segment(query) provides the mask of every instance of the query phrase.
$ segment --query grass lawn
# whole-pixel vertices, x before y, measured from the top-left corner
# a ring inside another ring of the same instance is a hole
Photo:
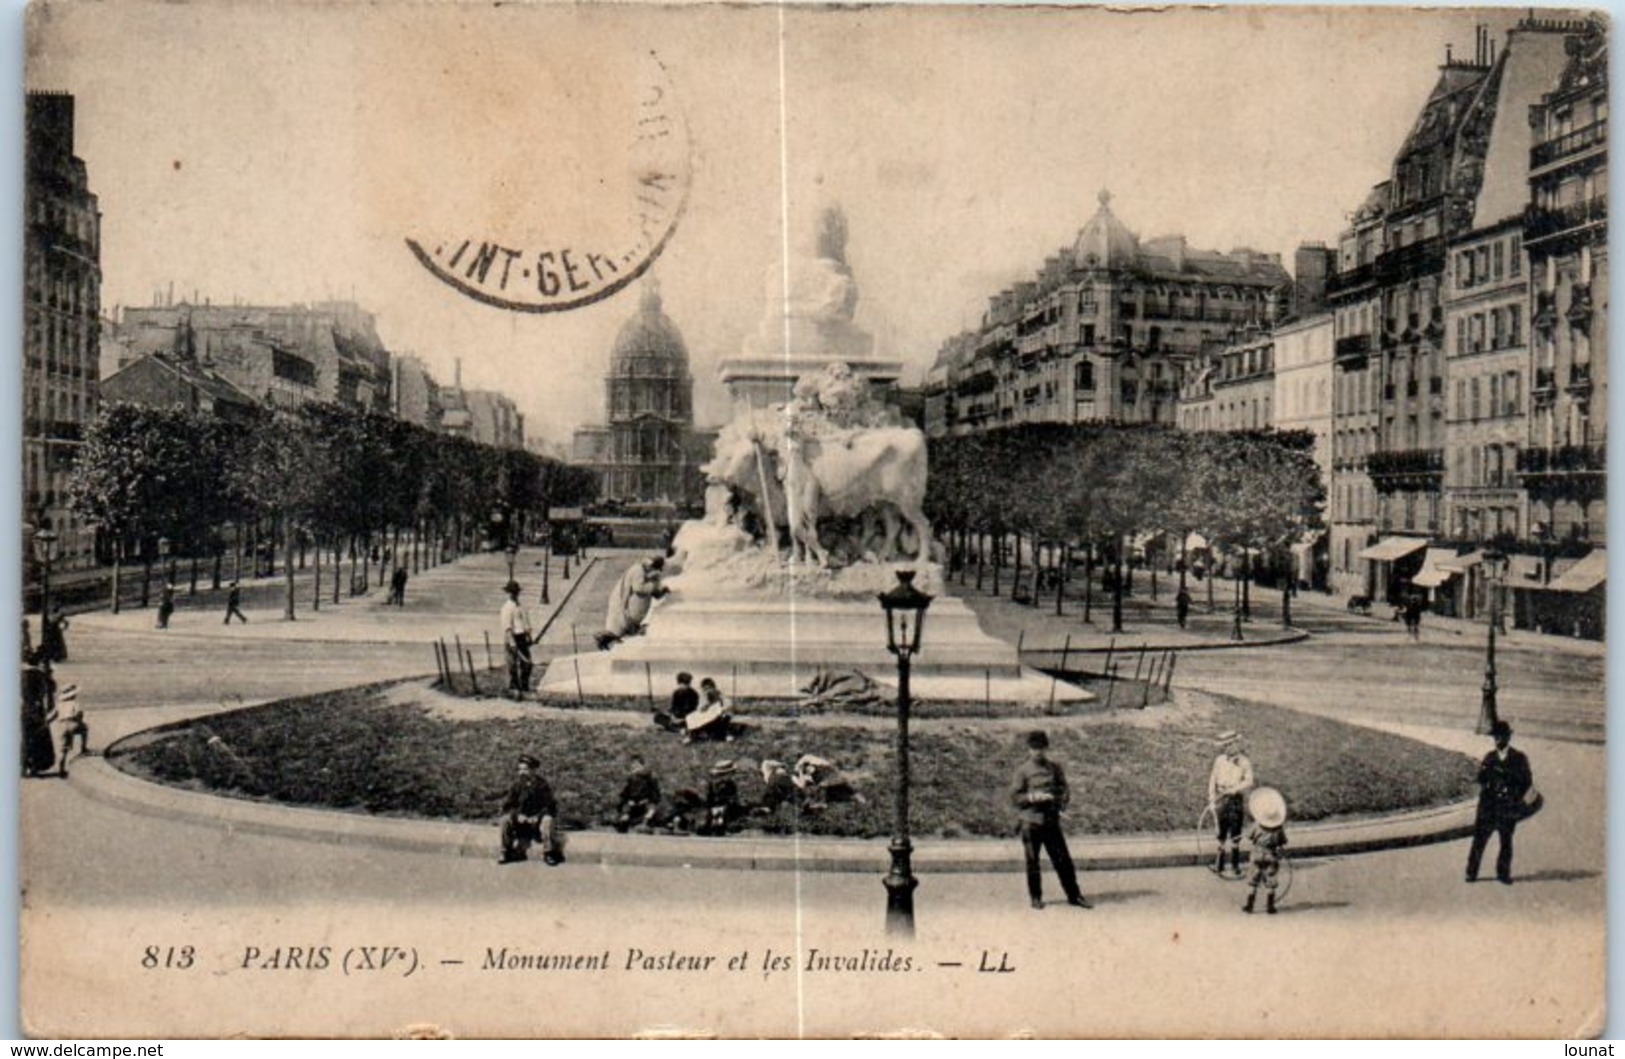
[[[867,802],[836,805],[798,822],[802,833],[866,838],[890,833],[894,729],[886,724],[744,716],[750,728],[733,744],[686,744],[628,714],[564,713],[507,705],[459,717],[460,702],[416,685],[359,688],[273,703],[174,727],[126,742],[111,756],[120,768],[158,781],[246,798],[377,814],[463,820],[493,819],[521,752],[536,754],[558,798],[565,827],[605,827],[634,752],[651,766],[667,798],[683,786],[702,790],[707,769],[722,757],[740,762],[740,795],[749,804],[763,791],[756,763],[771,756],[792,764],[804,752],[831,758],[855,779]],[[913,823],[917,835],[938,837],[1009,836],[1014,826],[1004,791],[1023,754],[1019,739],[1028,726],[1042,725],[1051,732],[1053,758],[1065,765],[1073,793],[1067,828],[1073,832],[1124,833],[1191,829],[1203,805],[1215,734],[1230,727],[1244,733],[1260,782],[1281,789],[1297,822],[1434,805],[1470,792],[1475,766],[1465,757],[1396,736],[1224,696],[1199,695],[1176,707],[1023,723],[965,718],[920,725],[912,731]],[[783,809],[780,816],[751,826],[786,834],[795,826]]]

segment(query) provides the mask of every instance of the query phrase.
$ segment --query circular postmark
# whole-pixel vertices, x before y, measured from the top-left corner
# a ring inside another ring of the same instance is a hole
[[[535,229],[506,237],[470,231],[425,238],[408,237],[405,244],[429,272],[460,293],[488,305],[517,312],[544,313],[578,308],[608,298],[646,272],[669,243],[686,208],[693,170],[687,123],[666,68],[652,49],[636,58],[630,80],[583,87],[613,101],[606,120],[574,129],[575,139],[549,145],[558,152],[576,151],[568,185],[553,179],[537,179]]]

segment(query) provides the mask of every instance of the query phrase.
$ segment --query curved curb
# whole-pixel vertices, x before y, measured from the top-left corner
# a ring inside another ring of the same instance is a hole
[[[1294,628],[1289,632],[1284,631],[1272,637],[1239,641],[1206,641],[1182,644],[1160,643],[1138,643],[1118,644],[1113,647],[1073,645],[1067,653],[1072,655],[1111,654],[1130,656],[1138,654],[1142,649],[1146,652],[1206,652],[1278,646],[1298,643],[1311,638],[1312,634],[1306,630]],[[1032,655],[1061,655],[1064,649],[1060,647],[1024,647],[1020,650],[1023,660]]]
[[[165,786],[120,771],[103,757],[80,758],[71,773],[74,786],[87,796],[139,814],[212,826],[229,833],[257,834],[391,850],[494,860],[498,845],[495,825],[374,816],[248,801]],[[889,860],[886,840],[624,835],[596,831],[566,833],[571,863],[630,866],[868,873],[883,870]],[[1476,798],[1448,805],[1381,816],[1305,825],[1293,830],[1292,852],[1297,856],[1332,856],[1408,847],[1466,837],[1472,833]],[[1119,870],[1192,866],[1206,861],[1197,832],[1072,838],[1073,860],[1086,870]],[[942,873],[1018,872],[1025,866],[1015,841],[954,840],[920,842],[913,853],[917,869]]]

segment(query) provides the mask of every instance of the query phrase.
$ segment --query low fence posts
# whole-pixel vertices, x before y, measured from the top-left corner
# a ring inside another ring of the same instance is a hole
[[[481,694],[475,669],[471,650],[464,650],[464,656],[470,678],[472,691],[473,695],[477,697]]]

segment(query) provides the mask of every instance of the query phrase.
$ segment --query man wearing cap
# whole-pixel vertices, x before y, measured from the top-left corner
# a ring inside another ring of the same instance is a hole
[[[531,653],[532,636],[528,616],[519,603],[521,585],[511,580],[503,587],[508,596],[499,613],[510,677],[510,696],[520,701],[529,690],[533,664]]]
[[[76,684],[68,684],[57,694],[55,709],[50,721],[53,745],[59,749],[55,768],[59,776],[67,778],[67,764],[75,738],[79,741],[81,757],[88,751],[88,729],[79,700],[79,692]]]
[[[1227,842],[1232,871],[1236,876],[1241,876],[1240,842],[1245,821],[1245,797],[1255,786],[1253,766],[1243,752],[1240,737],[1235,731],[1225,731],[1216,739],[1222,751],[1213,762],[1208,785],[1208,806],[1216,812],[1218,852],[1213,871],[1223,874]]]
[[[1484,757],[1476,777],[1480,788],[1473,838],[1466,868],[1466,882],[1476,882],[1483,853],[1492,832],[1499,835],[1499,849],[1496,864],[1497,880],[1509,886],[1512,882],[1513,835],[1518,820],[1522,818],[1525,797],[1533,786],[1531,767],[1525,754],[1509,745],[1513,730],[1506,721],[1497,721],[1491,731],[1496,748]]]
[[[1069,803],[1070,793],[1062,767],[1047,758],[1048,736],[1042,731],[1034,731],[1027,736],[1028,758],[1017,770],[1008,795],[1020,818],[1020,831],[1025,858],[1027,882],[1032,908],[1043,909],[1042,880],[1039,859],[1039,848],[1046,850],[1070,905],[1082,908],[1092,907],[1079,891],[1074,867],[1060,823],[1060,813]]]
[[[555,822],[557,807],[553,792],[539,773],[540,761],[527,753],[518,757],[518,776],[507,792],[502,807],[505,816],[501,829],[501,865],[527,859],[527,850],[531,842],[538,841],[542,844],[545,864],[552,865],[563,863],[564,857],[556,839]]]

